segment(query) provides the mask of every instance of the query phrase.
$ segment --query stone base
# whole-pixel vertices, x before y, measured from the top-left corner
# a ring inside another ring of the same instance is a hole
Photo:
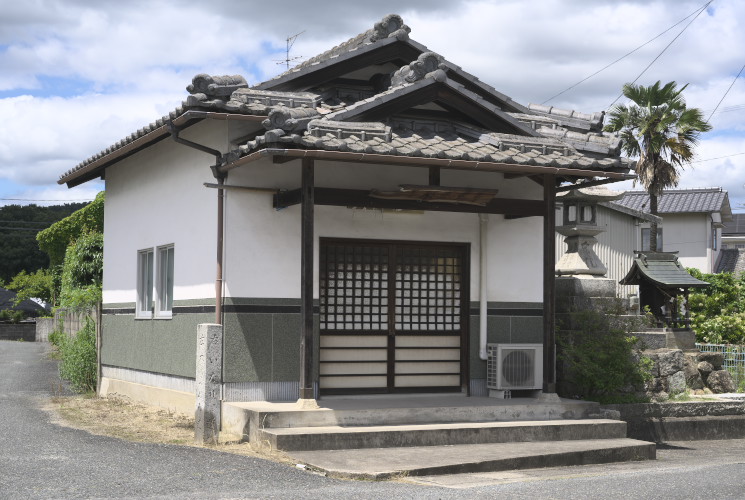
[[[585,276],[560,276],[555,278],[556,297],[565,296],[596,297],[601,297],[616,298],[616,281],[611,279],[599,277]]]

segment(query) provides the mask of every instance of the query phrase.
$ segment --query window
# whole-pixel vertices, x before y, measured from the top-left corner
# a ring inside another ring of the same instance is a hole
[[[154,318],[172,318],[174,274],[174,245],[167,245],[151,249],[138,250],[136,318]]]
[[[641,232],[642,240],[642,251],[650,251],[650,228],[642,228]],[[658,228],[657,233],[657,251],[663,251],[663,232],[662,228]]]
[[[144,318],[148,318],[152,317],[153,303],[153,252],[151,248],[147,250],[142,250],[138,252],[138,261],[136,317]]]
[[[712,248],[713,250],[717,250],[717,245],[718,241],[717,238],[717,228],[712,228]]]
[[[156,289],[157,299],[157,304],[156,315],[160,317],[170,317],[172,313],[173,297],[174,265],[174,245],[158,247],[158,257],[157,261],[158,269],[158,277]]]

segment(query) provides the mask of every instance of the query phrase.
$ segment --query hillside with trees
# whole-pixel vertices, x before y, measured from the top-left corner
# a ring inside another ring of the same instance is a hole
[[[9,205],[0,207],[0,281],[7,283],[22,270],[30,274],[49,266],[49,257],[45,252],[41,251],[36,239],[37,233],[85,206],[87,203],[72,203],[68,204],[48,206],[28,205],[24,206],[16,205]]]

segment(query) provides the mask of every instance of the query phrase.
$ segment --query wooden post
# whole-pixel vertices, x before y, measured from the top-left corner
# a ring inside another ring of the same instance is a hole
[[[543,341],[543,393],[556,393],[556,385],[555,358],[556,353],[555,340],[555,202],[556,190],[555,179],[553,175],[546,174],[543,179],[545,208],[543,226],[543,330],[544,334]]]
[[[302,158],[301,216],[301,323],[300,354],[300,381],[299,400],[315,400],[313,385],[313,289],[314,267],[314,160]]]

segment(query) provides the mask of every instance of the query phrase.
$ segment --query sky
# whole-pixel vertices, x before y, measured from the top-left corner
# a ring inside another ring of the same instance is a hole
[[[99,180],[70,189],[55,183],[62,173],[179,106],[188,94],[185,89],[195,74],[243,75],[251,86],[283,72],[287,37],[300,33],[289,53],[295,64],[367,30],[388,13],[398,13],[412,30],[409,36],[522,104],[540,103],[587,112],[609,110],[627,81],[649,86],[658,80],[689,84],[684,93],[688,106],[701,108],[714,129],[701,137],[694,162],[682,172],[679,188],[721,187],[728,191],[733,212],[745,212],[745,74],[735,78],[745,63],[745,2],[738,0],[714,0],[705,8],[706,0],[500,0],[432,0],[356,2],[345,0],[262,2],[251,0],[150,0],[146,1],[26,0],[0,0],[3,14],[0,18],[0,205],[91,200],[105,185]],[[632,189],[631,182],[608,186],[614,189]],[[579,82],[621,58],[618,62],[574,87]]]

